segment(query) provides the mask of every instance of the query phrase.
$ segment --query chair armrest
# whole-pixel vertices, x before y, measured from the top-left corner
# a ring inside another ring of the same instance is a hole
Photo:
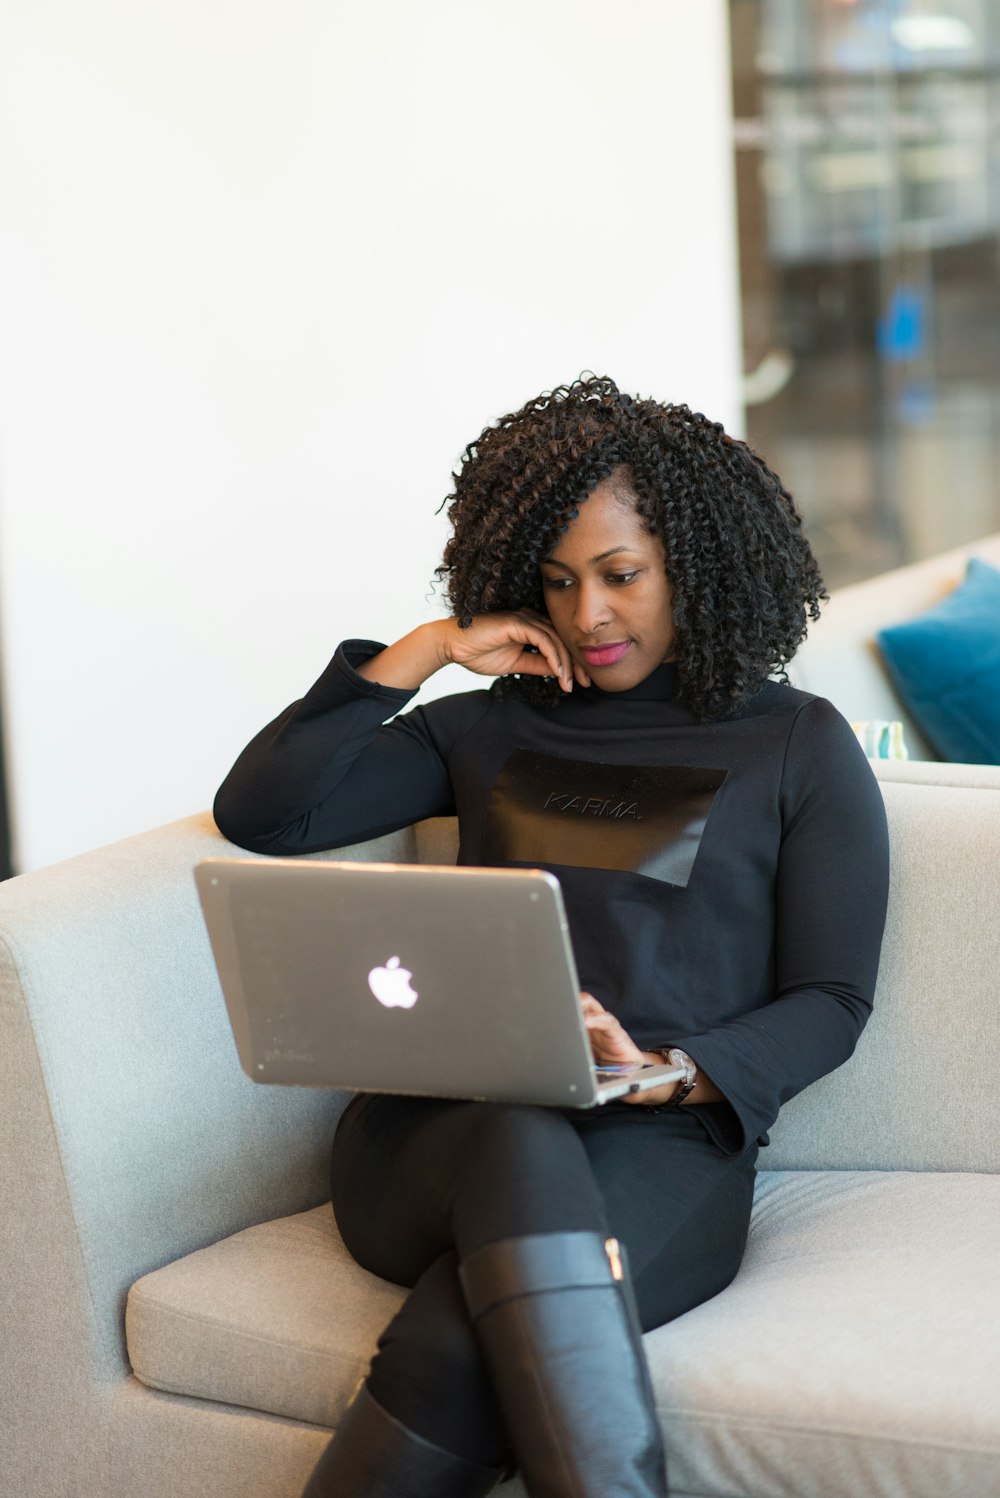
[[[201,858],[229,853],[251,857],[227,844],[206,813],[17,878],[0,886],[0,1194],[5,1267],[3,1338],[7,1357],[14,1342],[35,1339],[31,1314],[40,1296],[56,1294],[84,1341],[75,1349],[95,1379],[117,1379],[126,1369],[122,1313],[126,1291],[139,1275],[255,1222],[303,1210],[328,1198],[329,1141],[345,1096],[317,1090],[257,1087],[240,1069],[194,885],[193,867]],[[415,833],[411,829],[327,856],[408,861],[416,855]]]

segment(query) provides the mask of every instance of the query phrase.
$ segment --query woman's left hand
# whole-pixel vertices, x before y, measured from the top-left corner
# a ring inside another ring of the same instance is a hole
[[[643,1065],[646,1058],[614,1015],[603,1008],[597,999],[591,994],[585,992],[580,995],[581,1007],[595,1062],[599,1065]]]
[[[595,1062],[599,1065],[627,1065],[662,1064],[662,1056],[642,1052],[615,1016],[604,1008],[594,996],[583,991],[580,996],[581,1008]],[[620,1100],[639,1105],[653,1106],[667,1102],[676,1090],[677,1082],[669,1082],[663,1086],[628,1095]]]

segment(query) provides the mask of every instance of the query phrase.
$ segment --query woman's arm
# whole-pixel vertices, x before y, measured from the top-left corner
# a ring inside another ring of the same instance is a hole
[[[888,836],[882,793],[848,724],[827,701],[813,698],[798,712],[788,740],[780,796],[783,831],[774,885],[775,990],[773,1000],[725,1025],[674,1039],[705,1071],[730,1105],[734,1126],[731,1148],[738,1151],[768,1130],[783,1103],[848,1059],[871,1012],[887,903],[889,864]]]
[[[426,817],[452,814],[454,808],[447,766],[449,748],[487,706],[484,696],[449,697],[382,725],[407,705],[418,687],[445,664],[460,663],[478,675],[521,674],[558,675],[566,690],[572,689],[572,670],[567,651],[547,620],[527,611],[479,616],[463,631],[453,619],[423,624],[391,646],[363,640],[345,642],[309,692],[258,733],[237,760],[217,794],[214,811],[219,829],[231,840],[254,851],[287,855],[332,848],[378,836]]]
[[[372,683],[359,674],[359,666],[384,648],[377,642],[353,639],[340,645],[328,666],[302,699],[292,704],[254,737],[239,756],[216,795],[214,813],[219,828],[231,841],[257,852],[277,854],[301,853],[336,847],[379,835],[427,816],[448,814],[453,809],[450,783],[443,755],[457,715],[446,703],[432,716],[420,708],[384,724],[410,702],[413,691]]]
[[[384,686],[415,690],[437,670],[448,664],[460,664],[479,675],[500,676],[515,673],[557,677],[564,691],[571,692],[575,671],[567,649],[547,618],[526,609],[510,613],[475,616],[468,628],[462,629],[454,618],[424,624],[358,667],[361,675]],[[578,666],[575,675],[583,687],[590,684],[589,676]]]
[[[595,1060],[599,1065],[663,1065],[665,1056],[660,1052],[640,1050],[613,1013],[604,1009],[592,994],[581,993],[581,1008]],[[680,1106],[726,1101],[724,1096],[705,1073],[700,1068],[695,1085]],[[669,1103],[680,1083],[670,1082],[661,1087],[648,1089],[622,1099],[638,1106],[658,1106]]]

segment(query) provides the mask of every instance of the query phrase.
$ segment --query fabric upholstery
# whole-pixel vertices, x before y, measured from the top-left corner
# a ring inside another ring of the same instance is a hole
[[[415,830],[417,860],[422,863],[432,865],[436,864],[453,865],[457,860],[459,841],[457,817],[429,819],[418,824]]]
[[[682,1491],[790,1498],[876,1492],[908,1498],[937,1498],[947,1492],[987,1495],[1000,1458],[1000,1278],[1000,1176],[914,1172],[766,1172],[759,1181],[746,1260],[737,1279],[722,1295],[646,1338],[674,1481]],[[378,1334],[404,1293],[368,1275],[348,1259],[327,1206],[279,1222],[262,1224],[147,1276],[131,1291],[128,1314],[129,1348],[137,1376],[163,1390],[333,1426],[364,1371]]]
[[[190,870],[198,857],[230,852],[207,817],[23,876],[2,887],[0,927],[16,957],[21,1003],[26,1007],[48,1096],[58,1153],[97,1314],[100,1371],[106,1376],[122,1367],[117,1310],[132,1279],[164,1258],[164,1224],[169,1220],[172,1250],[186,1252],[272,1212],[278,1200],[290,1208],[317,1202],[326,1194],[328,1146],[340,1101],[321,1094],[255,1087],[239,1069]]]
[[[106,1483],[108,1407],[118,1381],[128,1376],[123,1315],[126,1292],[137,1275],[253,1222],[316,1204],[328,1194],[329,1144],[342,1096],[254,1086],[239,1069],[193,885],[192,867],[202,856],[246,855],[224,842],[207,815],[200,815],[0,884],[0,1247],[5,1271],[0,1276],[0,1407],[0,1472],[20,1498],[67,1498],[66,1472],[73,1472],[81,1498],[97,1498]],[[414,858],[416,834],[410,829],[339,857]]]
[[[256,1411],[160,1393],[130,1378],[120,1388],[114,1404],[110,1435],[111,1492],[118,1498],[240,1498],[300,1498],[307,1479],[331,1436],[329,1430]],[[497,1498],[527,1498],[519,1478],[497,1488]],[[93,1489],[74,1490],[71,1498],[96,1498]],[[17,1498],[35,1498],[32,1489],[17,1489]],[[59,1498],[69,1498],[69,1491],[62,1487]]]
[[[110,1473],[108,1491],[118,1498],[250,1498],[298,1498],[331,1435],[328,1430],[251,1410],[219,1405],[203,1399],[181,1398],[151,1390],[132,1378],[119,1385],[112,1412],[108,1440]],[[80,1489],[79,1498],[96,1498],[93,1492]],[[18,1493],[25,1498],[30,1489]]]
[[[723,1294],[646,1339],[668,1446],[672,1490],[724,1498],[943,1498],[1000,1495],[1000,1278],[1000,1177],[962,1174],[808,1172],[766,1174],[760,1179],[746,1259],[736,1280]]]
[[[880,782],[896,782],[906,784],[1000,791],[1000,767],[970,764],[953,764],[935,761],[887,761],[872,761],[873,772]]]
[[[81,1256],[71,1199],[20,974],[23,955],[8,929],[0,939],[0,1311],[0,1491],[21,1498],[65,1498],[67,1472],[74,1472],[81,1495],[104,1493],[107,1407],[111,1389],[95,1377],[103,1359],[102,1334],[114,1336],[114,1322],[103,1328],[92,1313],[86,1266]]]
[[[365,1376],[378,1333],[402,1303],[405,1292],[358,1267],[342,1245],[329,1203],[313,1210],[256,1226],[168,1265],[139,1280],[129,1292],[126,1316],[129,1357],[136,1377],[159,1390],[257,1409],[332,1428],[339,1420],[355,1388]]]
[[[935,787],[882,780],[892,849],[889,908],[873,1014],[850,1061],[785,1105],[760,1160],[762,1169],[907,1169],[989,1171],[1000,1170],[1000,1090],[997,1086],[997,1057],[1000,1053],[1000,1004],[996,998],[1000,960],[1000,796],[965,787]],[[948,1075],[962,1080],[954,1085],[943,1081],[935,1057],[949,1053]]]

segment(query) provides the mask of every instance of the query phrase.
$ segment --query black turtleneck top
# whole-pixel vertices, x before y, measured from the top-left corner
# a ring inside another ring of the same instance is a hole
[[[881,793],[850,727],[829,702],[770,682],[730,720],[703,724],[675,700],[676,668],[667,663],[627,691],[575,688],[549,709],[481,690],[443,698],[393,718],[415,693],[369,682],[354,667],[385,648],[372,640],[343,643],[313,688],[252,739],[215,798],[215,819],[225,837],[253,851],[284,856],[346,846],[430,817],[458,814],[461,864],[548,867],[561,882],[581,984],[615,1014],[642,1049],[676,1043],[693,1056],[728,1102],[696,1109],[715,1141],[731,1152],[765,1136],[783,1102],[849,1057],[871,1010],[886,906],[889,850]]]

